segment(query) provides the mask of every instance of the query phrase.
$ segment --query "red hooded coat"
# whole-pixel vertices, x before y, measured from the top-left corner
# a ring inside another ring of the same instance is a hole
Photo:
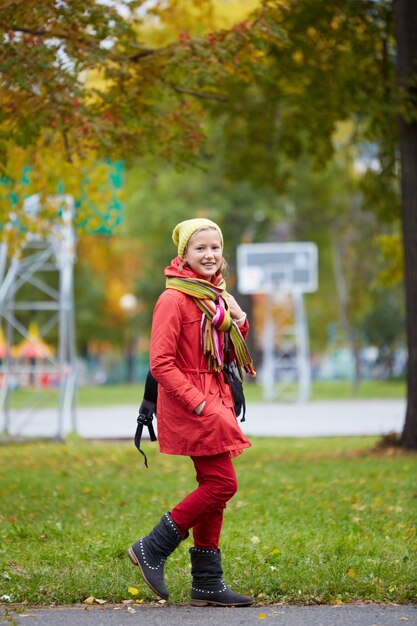
[[[200,332],[202,317],[202,313],[192,297],[173,289],[167,289],[161,295],[156,304],[153,315],[150,360],[151,373],[158,382],[157,418],[159,447],[162,453],[192,456],[213,455],[229,451],[235,457],[251,444],[242,433],[236,418],[231,390],[224,378],[223,372],[216,372],[207,368],[207,357],[202,353]],[[199,277],[187,266],[180,272],[181,260],[177,257],[165,271],[166,276],[191,277]],[[205,400],[205,405],[200,415],[194,414],[194,409]],[[244,325],[240,330],[245,338],[249,327],[246,320]],[[224,342],[224,333],[219,333],[222,346]]]

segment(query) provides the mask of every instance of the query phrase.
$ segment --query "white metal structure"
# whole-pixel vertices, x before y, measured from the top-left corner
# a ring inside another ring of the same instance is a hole
[[[277,290],[292,293],[300,293],[313,292],[317,290],[318,282],[317,262],[318,253],[316,244],[309,242],[292,242],[290,243],[274,243],[242,244],[237,248],[238,274],[238,289],[242,294],[259,293],[270,294]]]
[[[278,378],[278,395],[293,383],[298,381],[298,400],[307,401],[310,395],[311,377],[308,332],[303,295],[307,292],[314,292],[318,285],[318,257],[317,246],[310,242],[294,242],[292,243],[279,243],[242,244],[237,248],[238,290],[243,294],[266,294],[265,319],[263,338],[263,351],[262,380],[265,400],[270,401],[275,397],[276,378]],[[276,300],[286,294],[292,301],[293,307],[293,324],[282,323],[277,326],[274,314],[274,307]]]
[[[54,378],[59,388],[59,400],[57,414],[56,438],[62,439],[66,432],[76,430],[75,394],[76,384],[76,364],[73,285],[73,270],[75,255],[75,239],[73,223],[74,213],[74,203],[71,196],[59,195],[52,198],[57,211],[57,217],[47,235],[37,234],[35,229],[37,216],[41,208],[39,195],[34,195],[25,201],[25,212],[34,219],[34,230],[27,235],[19,256],[8,258],[6,244],[0,244],[0,326],[5,329],[6,353],[0,367],[0,431],[13,435],[24,435],[25,424],[39,416],[42,408],[42,400],[49,399],[48,392],[36,394],[38,405],[31,400],[30,406],[16,409],[11,397],[15,388],[19,386],[24,378],[31,377],[35,379],[41,376]],[[39,330],[40,337],[48,340],[48,335],[54,328],[57,346],[52,355],[40,363],[33,359],[29,364],[24,364],[15,357],[11,348],[15,341],[24,338],[30,341],[29,325],[21,320],[36,319],[36,312],[43,312],[43,326]],[[55,272],[57,279],[52,287],[45,279],[45,272]],[[24,299],[24,286],[30,285],[32,297]]]

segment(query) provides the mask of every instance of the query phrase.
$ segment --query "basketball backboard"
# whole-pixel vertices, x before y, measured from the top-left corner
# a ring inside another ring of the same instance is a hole
[[[290,243],[266,243],[244,244],[239,245],[237,249],[238,291],[243,294],[270,293],[278,291],[284,291],[292,293],[304,293],[317,291],[318,282],[318,253],[316,244],[311,242],[292,242]]]

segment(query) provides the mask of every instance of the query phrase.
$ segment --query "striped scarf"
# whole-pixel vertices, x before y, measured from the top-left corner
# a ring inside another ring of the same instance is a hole
[[[224,364],[218,332],[228,332],[239,370],[244,369],[251,377],[256,375],[252,360],[238,326],[232,319],[229,312],[227,303],[223,298],[226,293],[226,285],[223,279],[216,285],[203,279],[175,277],[166,277],[166,288],[174,289],[191,296],[203,314],[201,326],[201,340],[203,353],[208,356],[208,368],[217,371],[221,371]]]

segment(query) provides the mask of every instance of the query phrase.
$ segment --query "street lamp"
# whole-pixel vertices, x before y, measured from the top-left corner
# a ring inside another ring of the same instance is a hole
[[[134,376],[134,367],[136,346],[135,337],[132,326],[132,320],[138,309],[138,301],[135,295],[131,293],[124,293],[119,300],[119,305],[125,315],[127,326],[126,355],[126,377],[128,383],[132,383]]]

